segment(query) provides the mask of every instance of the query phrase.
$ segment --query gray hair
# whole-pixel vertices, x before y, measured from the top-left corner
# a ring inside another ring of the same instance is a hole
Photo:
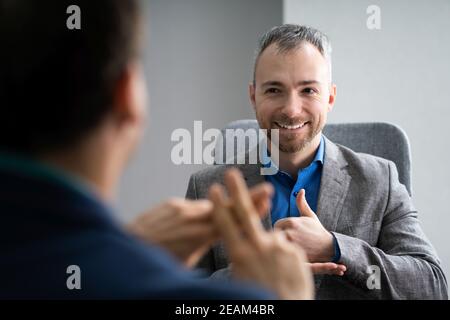
[[[331,52],[332,50],[330,42],[328,38],[325,34],[318,30],[307,26],[291,24],[286,24],[272,28],[260,38],[258,47],[255,54],[255,59],[253,73],[253,82],[255,85],[255,80],[256,68],[259,58],[264,51],[268,47],[272,44],[276,43],[279,53],[286,53],[298,48],[302,43],[307,42],[311,44],[319,50],[323,57],[327,60],[329,68],[329,78],[330,84],[332,79],[331,74]]]

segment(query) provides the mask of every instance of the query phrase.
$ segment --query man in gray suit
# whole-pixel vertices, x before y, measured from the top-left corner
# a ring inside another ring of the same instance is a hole
[[[436,253],[420,227],[416,210],[406,189],[399,181],[396,167],[393,162],[370,155],[357,153],[343,146],[335,144],[322,135],[322,130],[336,99],[336,86],[332,83],[331,70],[331,48],[327,37],[318,30],[298,25],[284,25],[272,29],[261,38],[254,69],[254,79],[248,89],[260,128],[268,130],[269,140],[271,130],[276,129],[279,135],[278,149],[279,161],[271,160],[278,170],[275,175],[260,175],[261,164],[237,164],[249,187],[265,181],[274,185],[275,192],[270,213],[261,221],[265,227],[281,230],[290,241],[297,244],[305,250],[315,276],[317,299],[447,299],[447,284]],[[223,183],[224,173],[229,166],[218,165],[196,173],[191,177],[187,193],[188,198],[206,198],[209,187],[216,182]],[[232,273],[223,245],[218,243],[203,259],[199,265],[217,278]],[[269,147],[269,153],[275,151]]]

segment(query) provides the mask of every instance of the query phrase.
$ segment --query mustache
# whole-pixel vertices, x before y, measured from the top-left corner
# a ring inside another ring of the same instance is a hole
[[[292,118],[285,115],[281,115],[274,118],[272,122],[276,122],[291,126],[291,125],[295,125],[300,123],[304,123],[310,121],[302,118]]]

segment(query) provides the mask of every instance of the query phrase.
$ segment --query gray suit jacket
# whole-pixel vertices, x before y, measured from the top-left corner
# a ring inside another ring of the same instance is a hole
[[[357,153],[343,146],[335,144],[325,138],[325,153],[317,211],[318,217],[326,229],[334,233],[341,249],[341,263],[347,265],[347,273],[342,277],[325,275],[315,276],[316,292],[316,299],[447,299],[447,283],[435,250],[420,227],[417,212],[405,187],[399,181],[396,167],[393,162],[367,154]],[[205,198],[210,185],[215,182],[223,183],[223,173],[230,166],[218,165],[206,169],[191,176],[187,193],[187,197],[192,199]],[[222,244],[217,244],[202,260],[199,266],[205,269],[211,274],[228,266],[227,256]],[[265,181],[264,176],[260,176],[260,165],[234,165],[241,170],[249,187]],[[270,214],[262,222],[266,229],[272,228]],[[374,286],[378,274],[380,287]]]

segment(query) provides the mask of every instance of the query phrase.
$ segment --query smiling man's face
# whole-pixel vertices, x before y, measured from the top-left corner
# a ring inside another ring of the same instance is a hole
[[[316,47],[305,41],[299,47],[286,52],[280,52],[276,44],[272,44],[264,50],[258,60],[255,72],[255,84],[250,84],[250,97],[261,129],[279,129],[279,148],[281,152],[290,153],[299,152],[312,142],[319,144],[320,140],[320,134],[326,122],[328,113],[333,107],[336,91],[336,87],[330,84],[330,72],[328,63]]]

